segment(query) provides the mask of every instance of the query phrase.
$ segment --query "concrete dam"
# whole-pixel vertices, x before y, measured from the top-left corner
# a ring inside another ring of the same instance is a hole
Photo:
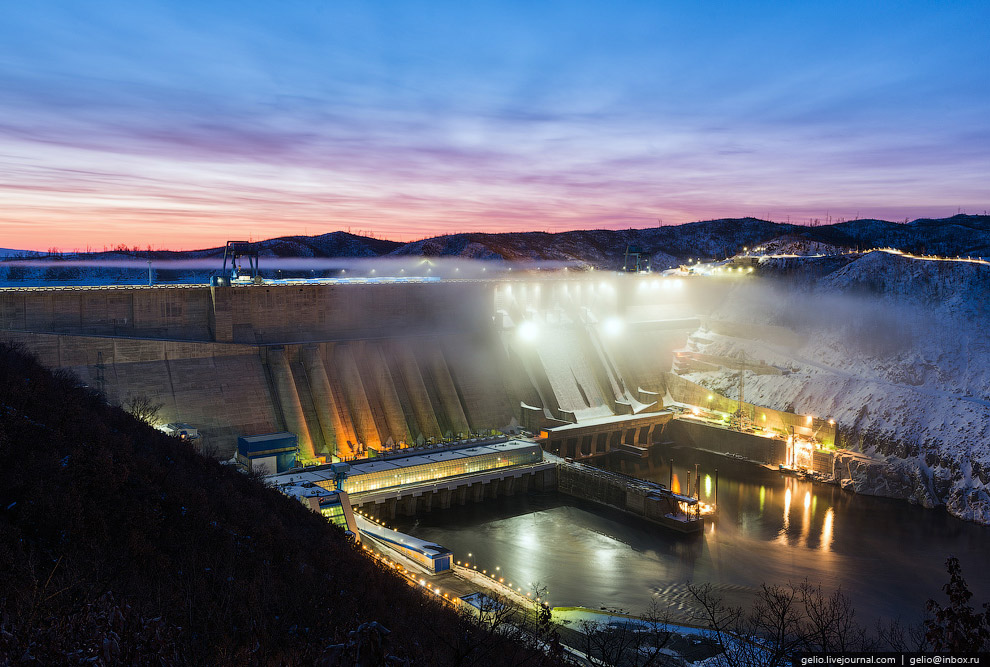
[[[49,367],[67,369],[117,404],[142,396],[159,405],[161,422],[185,421],[199,429],[205,452],[229,457],[239,436],[285,431],[297,434],[301,458],[350,458],[378,450],[518,427],[551,435],[561,428],[557,452],[577,457],[594,455],[621,445],[656,440],[670,414],[662,410],[673,353],[699,325],[699,313],[722,292],[701,278],[589,274],[534,274],[496,280],[382,279],[264,282],[260,284],[0,288],[0,339],[23,345]]]

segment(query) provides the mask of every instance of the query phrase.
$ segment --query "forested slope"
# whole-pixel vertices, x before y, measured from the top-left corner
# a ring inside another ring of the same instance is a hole
[[[370,647],[384,639],[383,655],[390,654],[398,664],[541,664],[545,657],[511,641],[483,636],[475,626],[369,559],[326,520],[251,478],[196,454],[179,440],[162,435],[82,386],[70,374],[50,372],[16,350],[0,345],[0,664],[354,664],[355,642]],[[387,637],[376,628],[372,621],[388,629]]]

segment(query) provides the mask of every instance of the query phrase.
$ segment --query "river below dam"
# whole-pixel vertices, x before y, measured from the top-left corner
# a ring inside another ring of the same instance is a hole
[[[747,605],[762,583],[797,584],[806,579],[831,590],[839,587],[853,600],[860,622],[897,617],[913,623],[921,618],[928,598],[946,602],[941,588],[948,580],[944,563],[950,553],[959,558],[977,609],[990,599],[990,528],[955,519],[942,510],[928,510],[900,501],[852,494],[834,486],[793,478],[755,464],[685,448],[667,447],[656,450],[652,459],[625,471],[666,484],[671,481],[669,459],[674,458],[674,487],[687,491],[687,476],[699,464],[701,498],[707,502],[714,500],[716,467],[719,517],[702,535],[684,536],[617,511],[556,493],[521,495],[390,522],[399,530],[450,547],[456,560],[468,561],[526,590],[534,581],[546,586],[553,606],[607,607],[641,614],[654,596],[683,615],[692,605],[686,584],[710,582],[733,604]]]

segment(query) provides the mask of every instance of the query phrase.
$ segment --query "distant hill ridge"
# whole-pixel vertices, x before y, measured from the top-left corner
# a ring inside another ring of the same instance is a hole
[[[667,268],[693,258],[721,258],[776,241],[776,246],[797,242],[853,249],[892,247],[911,252],[951,255],[990,256],[990,216],[960,214],[944,219],[921,218],[907,223],[862,219],[818,226],[778,223],[752,218],[731,218],[702,221],[673,226],[620,230],[577,230],[554,233],[540,232],[468,232],[443,235],[405,243],[336,231],[314,236],[289,236],[257,241],[255,245],[262,257],[356,258],[425,256],[491,260],[556,260],[603,268],[618,268],[627,245],[637,246],[650,255],[654,268]],[[75,254],[75,258],[118,258],[185,259],[223,257],[224,247],[188,251],[116,251]]]
[[[990,255],[990,216],[960,214],[946,219],[920,219],[907,223],[865,219],[812,227],[801,225],[772,222],[749,217],[708,220],[672,226],[622,230],[577,230],[554,233],[538,232],[506,232],[498,233],[468,232],[443,235],[406,243],[354,235],[340,231],[314,236],[288,236],[260,241],[255,244],[263,255],[305,257],[427,256],[514,260],[559,260],[580,262],[604,268],[620,261],[627,245],[636,245],[657,258],[679,261],[695,257],[724,257],[784,236],[848,248],[886,246],[907,250],[949,254]],[[187,253],[199,257],[222,255],[223,247]]]

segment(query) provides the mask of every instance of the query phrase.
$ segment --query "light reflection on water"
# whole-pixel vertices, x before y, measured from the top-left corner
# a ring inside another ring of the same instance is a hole
[[[830,506],[826,513],[822,528],[822,535],[820,541],[820,548],[825,551],[830,550],[831,546],[834,515],[834,509]]]
[[[712,582],[732,603],[745,604],[761,583],[799,583],[806,578],[827,588],[841,587],[853,599],[863,621],[880,616],[921,617],[927,597],[939,597],[947,577],[943,563],[950,552],[959,557],[977,604],[990,600],[990,571],[982,568],[990,542],[990,529],[899,501],[853,495],[830,485],[815,484],[739,461],[676,448],[662,453],[662,459],[675,458],[675,473],[684,474],[698,462],[705,477],[701,490],[706,503],[718,497],[720,518],[701,535],[681,536],[623,514],[555,494],[530,495],[462,507],[395,522],[397,528],[452,548],[457,559],[471,552],[480,569],[498,567],[518,586],[538,581],[549,588],[553,605],[607,606],[642,612],[655,594],[681,608],[689,602],[686,582]],[[658,466],[639,475],[668,483],[670,468]],[[718,467],[718,485],[707,482]]]

